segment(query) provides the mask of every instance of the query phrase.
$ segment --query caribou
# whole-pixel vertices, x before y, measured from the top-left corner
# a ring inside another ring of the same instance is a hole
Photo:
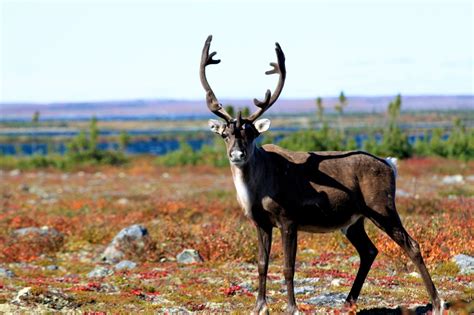
[[[422,257],[419,244],[410,236],[403,226],[395,206],[396,166],[390,159],[383,159],[362,151],[334,152],[293,152],[272,144],[257,147],[256,138],[270,128],[270,119],[257,119],[276,102],[283,89],[286,77],[285,56],[280,46],[276,43],[277,62],[269,63],[273,67],[266,74],[279,74],[279,80],[273,93],[268,89],[263,100],[253,99],[258,109],[248,117],[242,117],[241,111],[234,118],[221,106],[206,77],[206,66],[221,62],[215,56],[216,52],[209,53],[212,36],[208,36],[203,47],[200,66],[200,79],[206,95],[208,109],[222,120],[210,119],[208,124],[212,131],[222,137],[225,143],[238,201],[245,214],[256,226],[258,237],[258,291],[254,313],[268,313],[266,298],[266,282],[272,239],[272,228],[278,228],[281,233],[284,261],[283,272],[287,290],[287,313],[293,314],[298,311],[294,294],[294,278],[298,231],[324,233],[340,230],[355,248],[360,258],[360,266],[344,305],[352,306],[357,300],[364,282],[378,251],[364,229],[364,219],[369,219],[399,245],[418,269],[435,310],[439,312],[442,304]]]

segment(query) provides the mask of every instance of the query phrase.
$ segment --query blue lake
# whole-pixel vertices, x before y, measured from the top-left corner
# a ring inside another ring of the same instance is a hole
[[[31,141],[17,144],[13,143],[0,143],[0,154],[7,155],[26,155],[56,153],[62,154],[66,153],[68,140],[65,139],[59,142],[51,142]],[[180,144],[178,138],[174,139],[160,139],[151,137],[130,142],[126,148],[125,153],[132,155],[146,154],[157,155],[163,155],[169,152],[179,149]],[[187,143],[195,150],[201,149],[203,145],[212,144],[215,138],[212,134],[209,138],[201,138],[188,140]],[[120,145],[116,142],[111,141],[98,143],[98,148],[106,150],[118,150]],[[353,136],[359,149],[363,147],[363,143],[369,138],[367,134],[361,134]],[[413,144],[418,139],[423,139],[423,135],[409,135],[409,142]],[[279,135],[274,142],[277,143],[284,137]],[[381,141],[381,135],[375,135],[376,141]]]

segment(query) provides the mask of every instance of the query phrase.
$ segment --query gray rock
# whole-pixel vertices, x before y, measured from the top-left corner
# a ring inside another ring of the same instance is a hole
[[[462,175],[458,174],[459,175],[445,176],[443,177],[442,182],[443,184],[447,185],[464,183],[464,179]]]
[[[310,284],[314,284],[320,281],[320,279],[318,278],[296,278],[298,279],[294,279],[294,285],[297,286],[302,286]],[[277,280],[272,281],[274,282],[283,285],[286,283],[284,279],[281,279]]]
[[[43,290],[37,291],[33,291],[31,287],[25,287],[19,291],[11,302],[12,304],[31,307],[35,305],[40,304],[44,305],[55,310],[60,310],[67,307],[70,308],[79,306],[75,302],[73,298],[65,294],[57,289],[49,288]]]
[[[129,200],[126,198],[122,198],[118,199],[116,203],[119,205],[125,205],[129,204]]]
[[[40,228],[36,227],[27,227],[18,229],[12,232],[16,236],[37,236],[48,237],[52,237],[57,238],[55,237],[63,238],[63,234],[56,230],[56,229],[45,226],[44,226]]]
[[[399,197],[408,197],[412,196],[412,194],[406,191],[401,189],[397,189],[396,191],[396,195]]]
[[[110,244],[105,250],[101,258],[104,262],[109,263],[116,263],[122,260],[125,256],[124,252],[119,249],[114,245]]]
[[[9,174],[11,177],[15,177],[21,174],[21,171],[17,169],[15,169],[11,171],[10,170]]]
[[[55,265],[50,265],[46,266],[46,269],[50,271],[54,271],[59,269],[59,266]]]
[[[18,305],[22,304],[22,301],[27,299],[31,294],[31,287],[26,287],[22,289],[21,289],[13,299],[11,302]]]
[[[158,310],[159,313],[168,314],[172,314],[181,315],[192,314],[186,308],[180,307],[173,307],[169,308],[163,308]]]
[[[330,306],[335,307],[345,302],[346,296],[345,294],[341,293],[326,293],[319,295],[306,300],[306,303],[309,304],[321,306]]]
[[[295,285],[294,290],[295,295],[305,295],[310,294],[315,292],[315,288],[312,286],[296,286]],[[286,286],[279,291],[285,294],[286,294],[287,291]]]
[[[116,242],[122,240],[126,238],[136,239],[140,239],[144,237],[148,236],[148,231],[144,226],[137,224],[130,226],[123,229],[117,234],[113,241],[114,242]]]
[[[315,277],[311,277],[309,278],[305,278],[297,279],[295,280],[295,284],[299,285],[312,284],[318,283],[320,280],[320,279]]]
[[[177,262],[183,264],[201,263],[203,260],[198,251],[193,249],[185,249],[180,253],[176,256]]]
[[[457,265],[460,270],[461,275],[462,274],[470,274],[474,273],[474,257],[462,254],[460,254],[453,257],[453,260]]]
[[[11,278],[15,276],[14,272],[6,268],[4,268],[0,267],[0,278]]]
[[[137,265],[138,264],[132,261],[127,260],[123,260],[116,264],[114,267],[115,270],[132,269],[136,268]]]
[[[310,293],[314,293],[315,292],[315,288],[311,286],[302,286],[300,287],[295,287],[294,289],[294,293],[297,295],[305,295]]]
[[[30,188],[29,185],[25,184],[20,184],[18,188],[21,191],[25,192],[29,192]]]
[[[240,287],[249,292],[255,291],[254,290],[251,284],[247,282],[243,282],[237,285],[241,286]]]
[[[114,272],[108,268],[101,266],[97,266],[95,269],[88,273],[87,277],[90,278],[103,278],[112,274]]]
[[[45,226],[40,228],[36,227],[28,227],[17,229],[12,232],[12,236],[16,241],[37,244],[41,244],[40,248],[44,249],[44,253],[57,251],[63,246],[64,242],[64,235],[60,232],[53,228]]]
[[[145,247],[146,243],[150,241],[150,237],[148,231],[144,226],[137,224],[130,226],[123,229],[116,235],[112,241],[105,250],[101,257],[101,259],[105,262],[114,264],[120,262],[125,257],[125,253],[136,253],[142,251]]]

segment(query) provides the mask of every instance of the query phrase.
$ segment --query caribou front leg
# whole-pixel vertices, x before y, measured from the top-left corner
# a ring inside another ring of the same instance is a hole
[[[270,253],[271,249],[272,237],[272,225],[262,225],[264,226],[257,225],[258,241],[258,269],[259,277],[258,294],[257,298],[256,305],[253,312],[255,314],[268,314],[268,308],[266,302],[266,283],[268,267]]]
[[[288,302],[286,312],[289,314],[293,314],[298,311],[295,300],[294,291],[294,281],[295,263],[297,247],[297,228],[295,224],[289,222],[285,222],[281,229],[282,241],[284,256],[284,269],[283,271],[287,288],[287,292]]]

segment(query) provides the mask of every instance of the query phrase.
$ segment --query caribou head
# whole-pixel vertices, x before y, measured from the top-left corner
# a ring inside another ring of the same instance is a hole
[[[208,108],[216,115],[224,120],[217,120],[213,119],[209,120],[209,126],[211,130],[222,137],[226,143],[228,157],[231,163],[238,166],[246,163],[252,155],[255,147],[254,141],[259,135],[267,130],[270,126],[270,119],[257,119],[276,102],[283,88],[286,76],[285,61],[285,57],[280,45],[276,42],[276,47],[277,63],[269,63],[274,68],[264,73],[268,75],[275,74],[279,74],[279,79],[278,84],[274,92],[267,90],[263,101],[254,98],[254,104],[259,108],[248,117],[243,117],[239,110],[237,117],[233,117],[222,107],[207,81],[205,69],[208,65],[221,63],[219,59],[212,59],[216,52],[209,53],[212,36],[209,36],[206,41],[202,53],[200,68],[200,76],[201,82],[206,92],[206,100]]]

